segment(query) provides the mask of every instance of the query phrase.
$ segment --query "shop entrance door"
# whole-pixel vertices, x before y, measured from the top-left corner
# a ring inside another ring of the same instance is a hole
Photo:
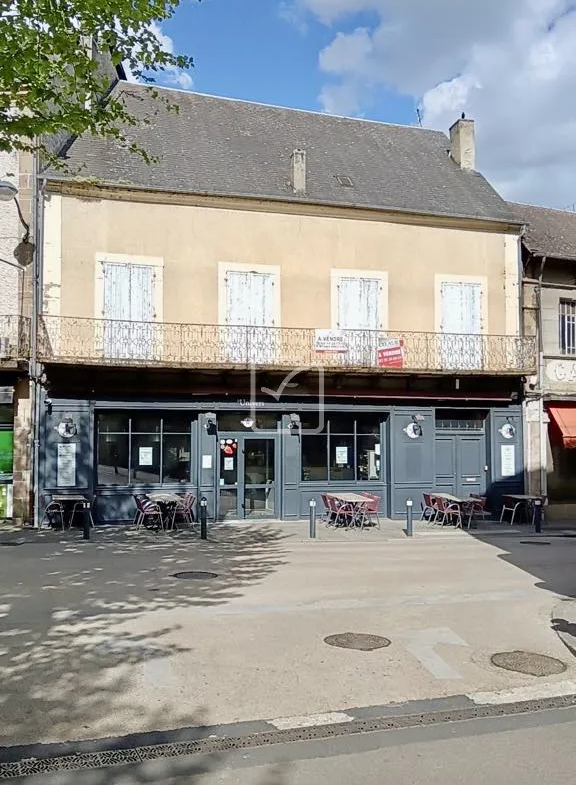
[[[484,494],[486,490],[486,443],[484,435],[454,435],[442,434],[436,436],[436,481],[437,489],[454,494],[461,498],[467,498],[472,494]]]
[[[278,445],[276,437],[261,437],[255,434],[228,434],[220,439],[219,450],[219,495],[218,516],[220,520],[245,519],[268,519],[278,517],[277,496],[276,490]]]

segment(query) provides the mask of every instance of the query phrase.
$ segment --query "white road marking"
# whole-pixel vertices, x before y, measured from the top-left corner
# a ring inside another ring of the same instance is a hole
[[[563,681],[559,682],[553,682],[541,683],[499,692],[477,692],[468,694],[467,697],[475,703],[480,704],[485,704],[496,705],[548,698],[559,697],[566,695],[576,694],[576,681]]]
[[[468,647],[467,643],[449,628],[431,628],[415,631],[408,634],[409,640],[405,647],[435,678],[443,680],[462,679],[461,674],[450,665],[435,651],[435,647],[441,644]]]
[[[327,713],[314,715],[304,715],[293,717],[270,720],[268,722],[279,730],[310,727],[354,721],[354,717],[342,712],[331,712]]]

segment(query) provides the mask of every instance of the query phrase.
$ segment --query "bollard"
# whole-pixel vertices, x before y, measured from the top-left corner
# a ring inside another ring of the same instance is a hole
[[[310,538],[316,538],[316,500],[312,499],[309,503],[310,513]]]
[[[413,500],[409,498],[406,501],[406,505],[407,527],[406,532],[408,537],[413,537]]]
[[[533,514],[535,530],[535,533],[541,533],[542,529],[542,500],[537,498],[534,502],[534,509]]]
[[[89,506],[86,504],[84,504],[82,509],[83,515],[83,540],[90,540],[90,521]]]
[[[200,501],[200,535],[202,540],[207,540],[207,499],[203,496]]]

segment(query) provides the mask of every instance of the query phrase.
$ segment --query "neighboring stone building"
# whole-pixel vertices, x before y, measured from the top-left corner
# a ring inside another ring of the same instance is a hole
[[[32,457],[33,451],[32,418],[33,386],[29,377],[30,328],[33,313],[35,211],[33,207],[33,155],[28,152],[0,152],[0,180],[10,182],[18,189],[17,200],[0,201],[0,520],[8,517],[20,522],[32,518]],[[122,67],[114,68],[110,57],[102,55],[90,40],[88,45],[103,74],[108,78],[110,86],[120,79],[126,79]],[[56,153],[70,140],[70,134],[62,132],[56,136],[44,140],[47,146]]]
[[[539,374],[527,380],[526,418],[527,422],[526,458],[529,471],[530,490],[549,495],[548,517],[576,517],[576,213],[520,204],[509,204],[516,217],[527,224],[523,239],[523,262],[524,274],[523,291],[524,333],[538,337],[540,356]]]
[[[132,519],[135,493],[155,489],[188,491],[207,498],[210,517],[301,517],[324,491],[370,490],[380,497],[382,515],[403,516],[408,495],[420,502],[423,491],[438,490],[456,494],[487,493],[496,506],[502,493],[521,492],[524,486],[522,411],[523,377],[536,373],[535,340],[520,335],[520,221],[474,167],[474,123],[460,119],[451,130],[451,140],[440,132],[292,110],[177,91],[161,91],[180,111],[171,113],[148,86],[117,86],[142,121],[126,132],[159,161],[148,165],[110,141],[80,138],[67,149],[67,163],[82,179],[49,171],[44,204],[43,303],[40,350],[48,385],[41,411],[42,492],[95,495],[95,517],[102,522]]]
[[[11,182],[18,190],[17,200],[0,201],[0,519],[13,517],[21,520],[28,516],[30,491],[31,417],[28,368],[29,329],[32,307],[32,271],[33,245],[29,230],[32,219],[32,155],[20,152],[0,152],[0,180]]]

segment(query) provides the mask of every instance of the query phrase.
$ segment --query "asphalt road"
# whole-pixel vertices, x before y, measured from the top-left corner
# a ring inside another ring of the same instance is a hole
[[[63,772],[11,781],[35,785],[137,785],[144,782],[159,785],[356,785],[535,785],[573,785],[575,780],[574,743],[576,736],[576,709],[565,709],[515,716],[437,725],[409,730],[381,732],[233,751],[224,753],[157,760],[136,765],[88,771]]]

